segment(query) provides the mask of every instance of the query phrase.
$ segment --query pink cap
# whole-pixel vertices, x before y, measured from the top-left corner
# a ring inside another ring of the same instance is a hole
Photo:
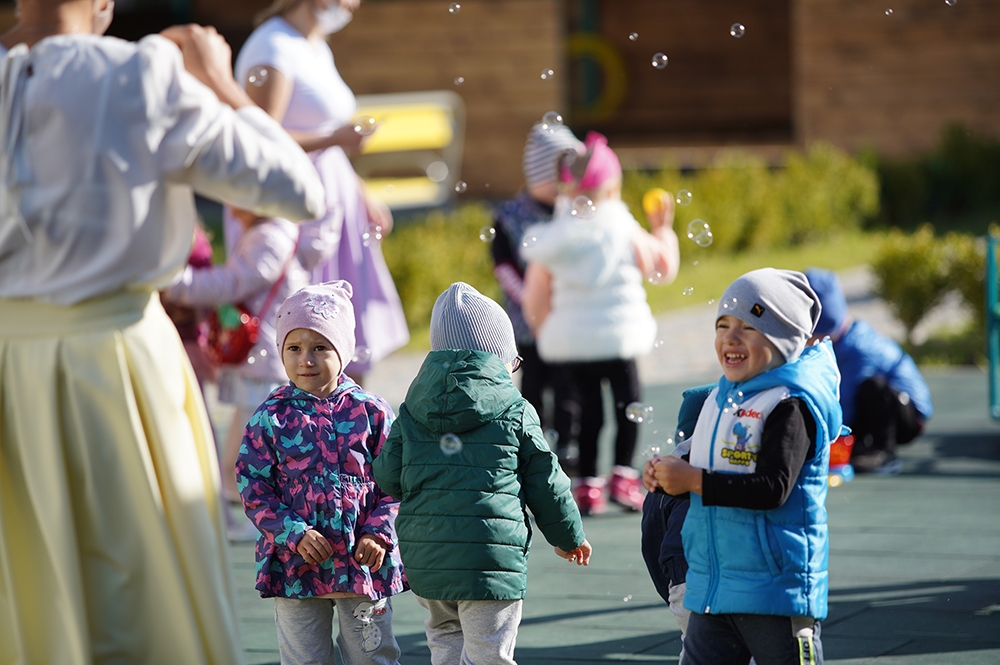
[[[596,190],[615,178],[620,178],[622,173],[621,165],[614,151],[608,147],[606,136],[593,131],[588,133],[584,143],[587,153],[575,161],[586,165],[581,176],[580,171],[580,164],[563,164],[561,168],[561,179],[563,183],[571,183],[576,182],[579,189],[584,190]]]
[[[324,336],[333,346],[340,357],[342,366],[346,367],[355,355],[355,317],[351,299],[353,292],[351,284],[347,281],[340,280],[304,287],[285,300],[278,310],[276,318],[276,341],[279,353],[281,353],[286,336],[293,330],[302,328],[312,330]]]

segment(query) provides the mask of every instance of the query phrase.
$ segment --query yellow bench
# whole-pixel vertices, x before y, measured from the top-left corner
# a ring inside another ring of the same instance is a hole
[[[401,210],[442,205],[454,197],[456,184],[460,178],[465,118],[464,105],[460,97],[451,90],[358,96],[358,116],[374,117],[376,130],[368,138],[361,152],[352,159],[354,167],[371,192],[383,200],[394,210]]]

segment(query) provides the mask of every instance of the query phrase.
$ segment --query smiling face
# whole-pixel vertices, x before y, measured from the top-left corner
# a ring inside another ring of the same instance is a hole
[[[735,383],[744,382],[764,372],[784,364],[785,359],[775,345],[761,333],[740,319],[730,315],[724,315],[717,320],[716,329],[715,348],[719,362],[727,379]]]
[[[298,388],[321,398],[328,397],[336,389],[343,367],[339,355],[331,343],[322,335],[310,329],[299,328],[291,331],[286,336],[282,350],[282,361],[289,380]]]

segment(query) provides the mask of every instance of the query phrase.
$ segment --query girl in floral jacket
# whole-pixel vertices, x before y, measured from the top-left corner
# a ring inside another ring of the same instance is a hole
[[[331,626],[335,608],[339,616],[338,644],[345,664],[368,663],[396,665],[400,651],[392,633],[390,596],[407,589],[397,549],[394,523],[399,504],[379,490],[374,481],[371,464],[388,435],[394,414],[382,398],[364,391],[342,372],[355,350],[351,284],[341,281],[303,288],[283,303],[276,317],[277,342],[290,384],[274,390],[248,422],[236,467],[237,482],[246,513],[260,531],[256,547],[256,587],[263,597],[274,597],[281,663],[335,663]]]

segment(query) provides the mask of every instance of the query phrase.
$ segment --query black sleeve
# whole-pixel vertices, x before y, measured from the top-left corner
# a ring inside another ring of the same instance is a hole
[[[495,265],[500,265],[504,263],[508,263],[514,267],[520,275],[521,271],[518,262],[518,255],[514,250],[511,240],[497,218],[494,223],[495,236],[491,245],[491,253]]]
[[[751,474],[710,473],[703,470],[702,496],[704,505],[715,505],[760,510],[770,510],[781,506],[788,498],[804,463],[815,454],[816,424],[805,403],[795,397],[778,402],[765,422],[755,472]]]

